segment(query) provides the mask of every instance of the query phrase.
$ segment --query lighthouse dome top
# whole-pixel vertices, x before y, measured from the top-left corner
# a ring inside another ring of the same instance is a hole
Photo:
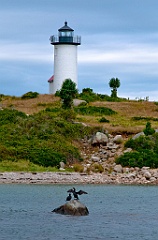
[[[74,30],[67,25],[67,21],[65,21],[65,25],[59,29],[58,30],[59,32],[63,32],[68,31],[73,32]]]
[[[58,36],[53,35],[53,36],[50,37],[50,41],[52,45],[60,45],[64,44],[75,45],[80,45],[81,43],[81,37],[79,36],[74,36],[74,30],[68,26],[67,21],[65,21],[65,25],[62,27],[58,29]]]

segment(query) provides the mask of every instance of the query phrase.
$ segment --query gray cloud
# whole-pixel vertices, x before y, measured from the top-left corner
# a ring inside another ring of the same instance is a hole
[[[53,73],[53,46],[50,45],[49,40],[50,35],[57,34],[57,30],[62,26],[66,19],[69,25],[75,29],[75,34],[82,35],[82,45],[78,47],[78,59],[79,89],[86,87],[90,87],[99,92],[110,94],[110,90],[108,86],[108,82],[111,77],[119,77],[121,80],[121,86],[119,90],[119,95],[134,98],[138,96],[143,97],[150,95],[154,100],[158,98],[157,92],[158,86],[157,82],[158,72],[157,68],[158,60],[158,28],[157,10],[158,4],[157,0],[87,0],[80,2],[77,0],[45,0],[29,0],[25,1],[17,0],[1,0],[0,19],[1,32],[0,33],[0,73],[1,93],[13,95],[20,95],[27,91],[32,90],[44,93],[48,93],[48,85],[47,80]]]

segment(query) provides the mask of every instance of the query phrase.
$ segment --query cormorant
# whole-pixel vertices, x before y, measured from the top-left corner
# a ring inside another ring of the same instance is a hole
[[[70,192],[66,199],[66,201],[70,201],[72,197]]]
[[[74,199],[79,200],[78,195],[87,194],[88,194],[88,193],[82,190],[79,190],[77,193],[76,190],[73,186],[73,188],[68,190],[67,192],[72,193],[73,193]]]

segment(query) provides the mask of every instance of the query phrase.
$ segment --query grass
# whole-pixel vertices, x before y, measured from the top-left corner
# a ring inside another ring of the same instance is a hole
[[[114,134],[120,134],[124,135],[129,138],[132,135],[142,131],[145,127],[146,123],[150,120],[152,128],[157,128],[158,112],[158,103],[153,102],[137,101],[123,101],[119,102],[99,101],[94,102],[90,102],[86,107],[81,107],[82,111],[77,112],[77,114],[75,121],[82,122],[93,128],[94,132],[96,129],[101,131],[106,129],[109,133]],[[43,94],[45,95],[40,95],[36,98],[23,100],[17,97],[1,97],[1,107],[4,108],[16,109],[25,113],[33,116],[28,116],[26,119],[19,121],[18,120],[19,128],[16,129],[14,125],[13,135],[11,136],[11,140],[14,140],[14,138],[19,136],[15,134],[15,130],[20,131],[25,125],[26,131],[21,134],[24,138],[25,132],[28,133],[28,137],[32,136],[28,129],[36,130],[40,130],[40,136],[38,136],[37,141],[39,141],[39,137],[43,137],[47,138],[47,135],[49,135],[49,131],[56,131],[61,129],[60,133],[64,135],[68,138],[72,139],[72,133],[77,131],[73,124],[71,129],[65,122],[60,120],[61,108],[60,110],[61,103],[60,98],[56,97],[53,95]],[[5,162],[3,157],[3,160],[0,164],[0,172],[8,171],[35,172],[43,172],[48,171],[55,172],[60,170],[53,167],[43,167],[30,162],[26,160],[13,161],[9,161],[9,157]],[[99,122],[99,119],[104,118],[107,112],[107,109],[111,109],[106,117],[108,121]],[[78,146],[79,143],[76,140],[75,145],[81,151],[83,146]],[[75,169],[70,168],[65,171],[75,171]],[[36,115],[40,111],[39,117],[39,121]],[[52,139],[48,147],[52,146],[52,141]],[[47,109],[47,115],[43,110]],[[52,124],[56,119],[55,125]],[[76,165],[77,170],[80,166]],[[4,135],[0,136],[6,139]],[[49,139],[46,139],[47,144]],[[56,146],[56,141],[53,146]],[[15,149],[20,146],[20,143]],[[4,130],[2,127],[0,131]],[[31,120],[35,118],[35,121]],[[63,127],[59,126],[63,124]],[[78,170],[82,172],[82,169]],[[51,125],[48,124],[51,122]],[[63,143],[60,145],[63,146]],[[33,124],[30,126],[28,125]],[[62,139],[63,142],[63,136]]]
[[[32,162],[22,160],[22,161],[15,162],[7,161],[8,160],[0,162],[0,172],[5,172],[5,171],[9,172],[13,171],[20,172],[45,172],[47,171],[56,172],[58,169],[54,167],[47,167],[49,168],[44,167],[31,163]]]
[[[58,168],[54,167],[45,167],[34,164],[28,161],[26,161],[22,160],[17,162],[13,162],[5,160],[5,161],[0,162],[0,172],[13,172],[11,171],[18,172],[62,172],[64,171],[69,172],[73,172],[76,170],[72,168],[65,168],[65,170],[59,170]]]
[[[87,116],[82,114],[81,112],[77,114],[77,120],[83,122],[90,126],[99,126],[107,129],[112,132],[128,132],[135,133],[142,130],[144,127],[148,118],[152,119],[151,120],[152,127],[157,128],[157,122],[153,121],[158,117],[158,102],[138,101],[132,101],[127,101],[116,102],[102,101],[98,101],[89,103],[89,106],[102,107],[111,109],[118,113],[113,115],[108,116],[109,123],[104,122],[100,123],[98,121],[98,116],[92,115]],[[49,107],[58,108],[61,106],[60,98],[54,96],[54,95],[45,94],[41,94],[36,98],[23,100],[17,97],[13,97],[5,96],[7,97],[2,97],[1,102],[2,107],[11,107],[18,110],[30,115],[36,113]],[[99,116],[102,117],[104,116]]]

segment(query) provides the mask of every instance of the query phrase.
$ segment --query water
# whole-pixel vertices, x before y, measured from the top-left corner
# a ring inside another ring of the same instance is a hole
[[[87,216],[77,217],[60,215],[50,212],[55,208],[63,204],[67,195],[67,190],[74,186],[70,185],[8,185],[2,184],[0,187],[0,240],[62,240],[66,239],[73,240],[87,239],[126,240],[158,240],[158,186],[124,186],[102,185],[76,185],[77,190],[82,189],[88,192],[88,195],[81,195],[80,200],[88,207],[90,214]]]

